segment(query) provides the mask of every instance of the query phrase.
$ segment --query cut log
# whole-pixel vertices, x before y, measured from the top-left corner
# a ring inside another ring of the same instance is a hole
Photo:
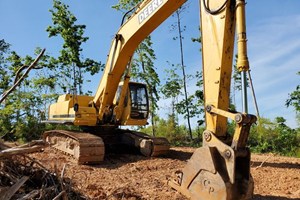
[[[7,149],[0,151],[0,158],[7,157],[9,157],[13,155],[26,154],[36,152],[42,151],[41,150],[46,146],[42,145],[33,145],[35,146],[25,147],[16,147]]]

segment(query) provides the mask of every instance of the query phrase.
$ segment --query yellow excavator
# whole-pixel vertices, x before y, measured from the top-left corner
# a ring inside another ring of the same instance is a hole
[[[184,169],[176,173],[176,179],[167,181],[170,186],[191,199],[203,200],[238,199],[249,199],[253,193],[253,180],[250,174],[250,152],[247,146],[247,142],[251,125],[256,122],[256,117],[247,113],[246,105],[242,113],[229,111],[229,99],[235,36],[237,34],[237,50],[238,54],[237,67],[241,71],[244,82],[246,73],[249,69],[249,64],[247,56],[247,44],[245,18],[245,0],[200,0],[202,52],[204,87],[206,129],[203,133],[203,146],[197,149],[187,163]],[[146,37],[176,10],[188,0],[144,0],[133,9],[120,28],[113,41],[108,56],[103,77],[96,92],[95,96],[82,96],[74,94],[66,94],[59,97],[58,101],[49,107],[49,123],[57,123],[77,125],[85,129],[85,132],[81,132],[58,130],[52,130],[44,133],[44,140],[50,143],[54,147],[74,156],[81,163],[97,163],[103,160],[105,149],[112,145],[131,145],[137,148],[146,156],[155,156],[168,152],[170,145],[166,139],[153,137],[134,131],[119,129],[121,125],[146,125],[149,108],[146,86],[140,83],[130,82],[130,70],[131,60],[135,50],[142,40]],[[227,133],[227,119],[233,120],[236,124],[235,133]],[[243,90],[245,95],[247,90]]]

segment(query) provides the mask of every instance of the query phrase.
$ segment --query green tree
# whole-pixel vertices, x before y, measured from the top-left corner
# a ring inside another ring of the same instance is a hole
[[[300,148],[299,144],[300,140],[300,134],[299,130],[290,128],[285,124],[286,120],[282,117],[276,117],[273,123],[270,119],[260,118],[260,124],[259,124],[251,129],[250,137],[248,142],[252,150],[263,153],[269,152],[278,153],[283,155],[294,156],[300,156]]]
[[[58,58],[51,57],[46,54],[39,60],[39,63],[22,82],[5,100],[0,106],[0,137],[4,136],[8,139],[26,141],[39,137],[45,127],[39,121],[44,120],[47,112],[48,106],[53,100],[57,98],[57,90],[60,89],[66,90],[72,84],[67,85],[70,76],[77,77],[74,80],[74,87],[78,86],[78,90],[82,93],[83,73],[89,73],[92,75],[96,73],[102,68],[102,64],[88,58],[82,61],[81,59],[81,44],[87,41],[88,38],[83,36],[85,27],[84,25],[76,25],[76,18],[68,9],[68,7],[57,0],[54,0],[52,13],[53,21],[53,26],[49,26],[47,29],[50,37],[59,35],[63,38],[64,42]],[[0,40],[0,79],[1,77],[0,90],[1,94],[13,85],[19,78],[25,74],[24,71],[34,59],[30,56],[20,57],[16,52],[8,50],[10,45],[3,40]],[[37,47],[35,54],[42,50]]]
[[[185,99],[178,101],[182,94],[182,88],[183,82],[182,78],[178,75],[177,71],[179,66],[171,65],[170,69],[166,70],[167,78],[165,84],[161,87],[161,91],[165,99],[171,99],[171,110],[168,116],[168,120],[174,120],[174,124],[178,127],[174,127],[175,132],[179,128],[179,124],[177,115],[182,114],[186,119],[186,103]],[[188,105],[190,112],[190,117],[198,118],[198,125],[201,126],[204,122],[202,114],[204,113],[203,86],[202,74],[198,71],[196,75],[197,80],[196,84],[197,88],[193,94],[188,96]],[[187,127],[185,135],[189,132],[189,128]],[[197,136],[201,135],[197,131]],[[188,134],[188,138],[190,139],[190,135]],[[197,128],[198,131],[201,130]]]
[[[27,141],[39,137],[43,129],[43,125],[40,125],[40,121],[44,115],[41,112],[41,106],[43,103],[40,92],[41,92],[40,87],[42,85],[39,85],[39,90],[37,90],[37,87],[33,87],[32,82],[30,77],[28,77],[18,85],[17,89],[12,91],[12,93],[8,96],[0,107],[0,131],[1,135],[6,137],[6,139],[14,140]],[[13,51],[3,56],[1,67],[1,71],[5,72],[6,76],[6,84],[1,85],[1,89],[4,94],[12,85],[18,81],[23,74],[24,69],[28,68],[29,65],[33,59],[27,55],[25,58],[21,58],[16,52]],[[5,69],[2,68],[4,62],[5,64]]]
[[[277,137],[274,140],[274,151],[277,152],[278,152],[284,155],[294,156],[299,149],[300,145],[299,144],[300,141],[298,140],[297,133],[295,129],[292,129],[285,124],[286,121],[287,120],[282,117],[276,117],[275,120],[275,128],[278,133]]]
[[[177,69],[178,68],[174,66],[176,65],[171,65],[171,67],[169,69],[165,70],[167,75],[166,74],[167,79],[165,84],[161,87],[161,91],[165,98],[168,99],[170,98],[171,100],[171,112],[169,115],[177,116],[176,115],[176,106],[179,96],[183,93],[181,92],[182,84],[182,80],[176,71]]]
[[[286,104],[287,107],[292,106],[294,107],[297,113],[300,113],[300,85],[296,86],[295,92],[294,90],[293,92],[289,94],[289,99],[287,99]],[[300,75],[300,71],[296,74]]]
[[[193,97],[189,96],[187,90],[187,78],[184,61],[184,55],[183,38],[184,40],[183,34],[186,28],[185,26],[182,26],[181,17],[182,19],[182,13],[186,10],[187,6],[186,5],[181,7],[177,10],[173,16],[175,16],[176,20],[176,21],[172,26],[172,30],[177,30],[178,35],[174,38],[174,40],[178,39],[179,43],[180,51],[180,65],[182,73],[182,77],[184,100],[180,103],[182,104],[178,104],[178,111],[183,114],[187,120],[188,126],[188,131],[190,139],[192,139],[192,132],[190,120],[191,120],[190,108],[189,104],[191,103],[191,99],[193,99]]]
[[[135,7],[144,0],[119,0],[117,4],[111,7],[115,8],[114,9],[122,11],[124,13],[131,9],[131,8]]]
[[[6,70],[7,69],[7,65],[5,57],[5,53],[6,55],[9,51],[10,44],[6,43],[4,39],[0,40],[0,80],[1,78],[0,87],[0,94],[3,94],[8,88],[10,81],[9,77]]]
[[[203,121],[204,115],[203,117],[204,109],[204,101],[203,84],[203,80],[202,73],[198,71],[197,71],[195,77],[197,81],[196,84],[196,88],[194,92],[195,93],[193,93],[187,97],[187,100],[184,99],[176,104],[176,109],[178,113],[183,114],[186,119],[187,117],[187,113],[185,109],[185,106],[188,106],[189,110],[189,114],[190,118],[196,118],[198,119],[197,124],[198,122],[198,126],[200,126],[204,124],[204,119]]]
[[[59,57],[55,60],[53,60],[54,64],[58,66],[59,86],[66,92],[68,88],[78,89],[79,93],[83,94],[82,84],[84,80],[83,75],[85,73],[89,73],[93,75],[101,69],[103,69],[103,65],[101,63],[88,58],[84,60],[81,59],[82,55],[81,54],[82,50],[81,45],[86,42],[89,38],[84,36],[85,25],[79,25],[75,24],[77,19],[69,10],[69,6],[63,3],[59,0],[53,0],[53,7],[50,11],[52,15],[52,19],[53,25],[48,27],[46,30],[49,34],[49,38],[50,37],[60,36],[64,42],[61,49]],[[73,77],[73,84],[72,81],[69,77]]]
[[[7,72],[7,65],[6,54],[9,52],[10,44],[6,43],[4,39],[1,39],[0,42],[0,80],[1,78],[0,87],[0,95],[4,94],[4,93],[9,87],[9,85],[11,81],[9,74]],[[4,115],[5,102],[2,103],[4,104],[0,104],[0,136],[3,137],[3,135],[8,134],[11,130],[11,125],[8,117]]]

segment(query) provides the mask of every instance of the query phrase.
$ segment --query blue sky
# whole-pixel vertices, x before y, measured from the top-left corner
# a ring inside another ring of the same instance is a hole
[[[300,82],[296,72],[300,70],[300,1],[294,0],[247,0],[247,15],[248,51],[252,77],[256,91],[260,112],[262,116],[273,119],[277,116],[282,116],[287,119],[288,126],[296,127],[295,112],[292,108],[285,108],[285,102],[289,93],[293,91]],[[0,33],[0,38],[11,44],[11,48],[23,56],[32,55],[35,48],[39,46],[47,49],[48,54],[56,56],[61,46],[61,40],[56,38],[49,38],[46,29],[51,23],[51,15],[49,11],[52,5],[52,0],[0,0],[0,22],[1,26]],[[70,10],[78,19],[78,23],[87,25],[85,35],[90,38],[83,48],[84,50],[82,56],[105,62],[112,38],[118,29],[122,17],[121,13],[110,8],[118,1],[114,0],[93,0],[83,1],[67,0],[63,2],[70,4]],[[170,31],[170,25],[176,21],[171,17],[152,33],[156,58],[155,64],[162,80],[164,80],[164,70],[168,68],[167,60],[175,64],[180,63],[178,42],[174,41],[175,32]],[[199,51],[199,45],[191,42],[190,37],[198,37],[199,12],[197,0],[188,0],[189,7],[182,17],[182,23],[187,27],[184,35],[185,63],[187,67],[187,73],[192,74],[201,67],[202,63]],[[85,86],[91,90],[96,90],[101,73],[92,78],[93,81]],[[161,100],[161,114],[169,112],[167,100]],[[195,89],[194,81],[190,81],[188,84],[190,93]],[[255,113],[250,95],[249,97],[250,112]],[[238,92],[236,99],[239,110],[240,101]]]

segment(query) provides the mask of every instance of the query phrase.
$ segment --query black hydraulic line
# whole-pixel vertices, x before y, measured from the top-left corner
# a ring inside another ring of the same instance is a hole
[[[220,13],[225,7],[227,2],[229,1],[227,0],[225,0],[225,1],[219,8],[215,10],[211,10],[209,7],[209,0],[203,0],[203,4],[206,11],[207,12],[211,14],[211,15],[215,15]]]
[[[134,10],[135,10],[137,6],[135,6],[132,8],[124,14],[121,22],[121,27],[124,23],[126,18],[126,16]]]

